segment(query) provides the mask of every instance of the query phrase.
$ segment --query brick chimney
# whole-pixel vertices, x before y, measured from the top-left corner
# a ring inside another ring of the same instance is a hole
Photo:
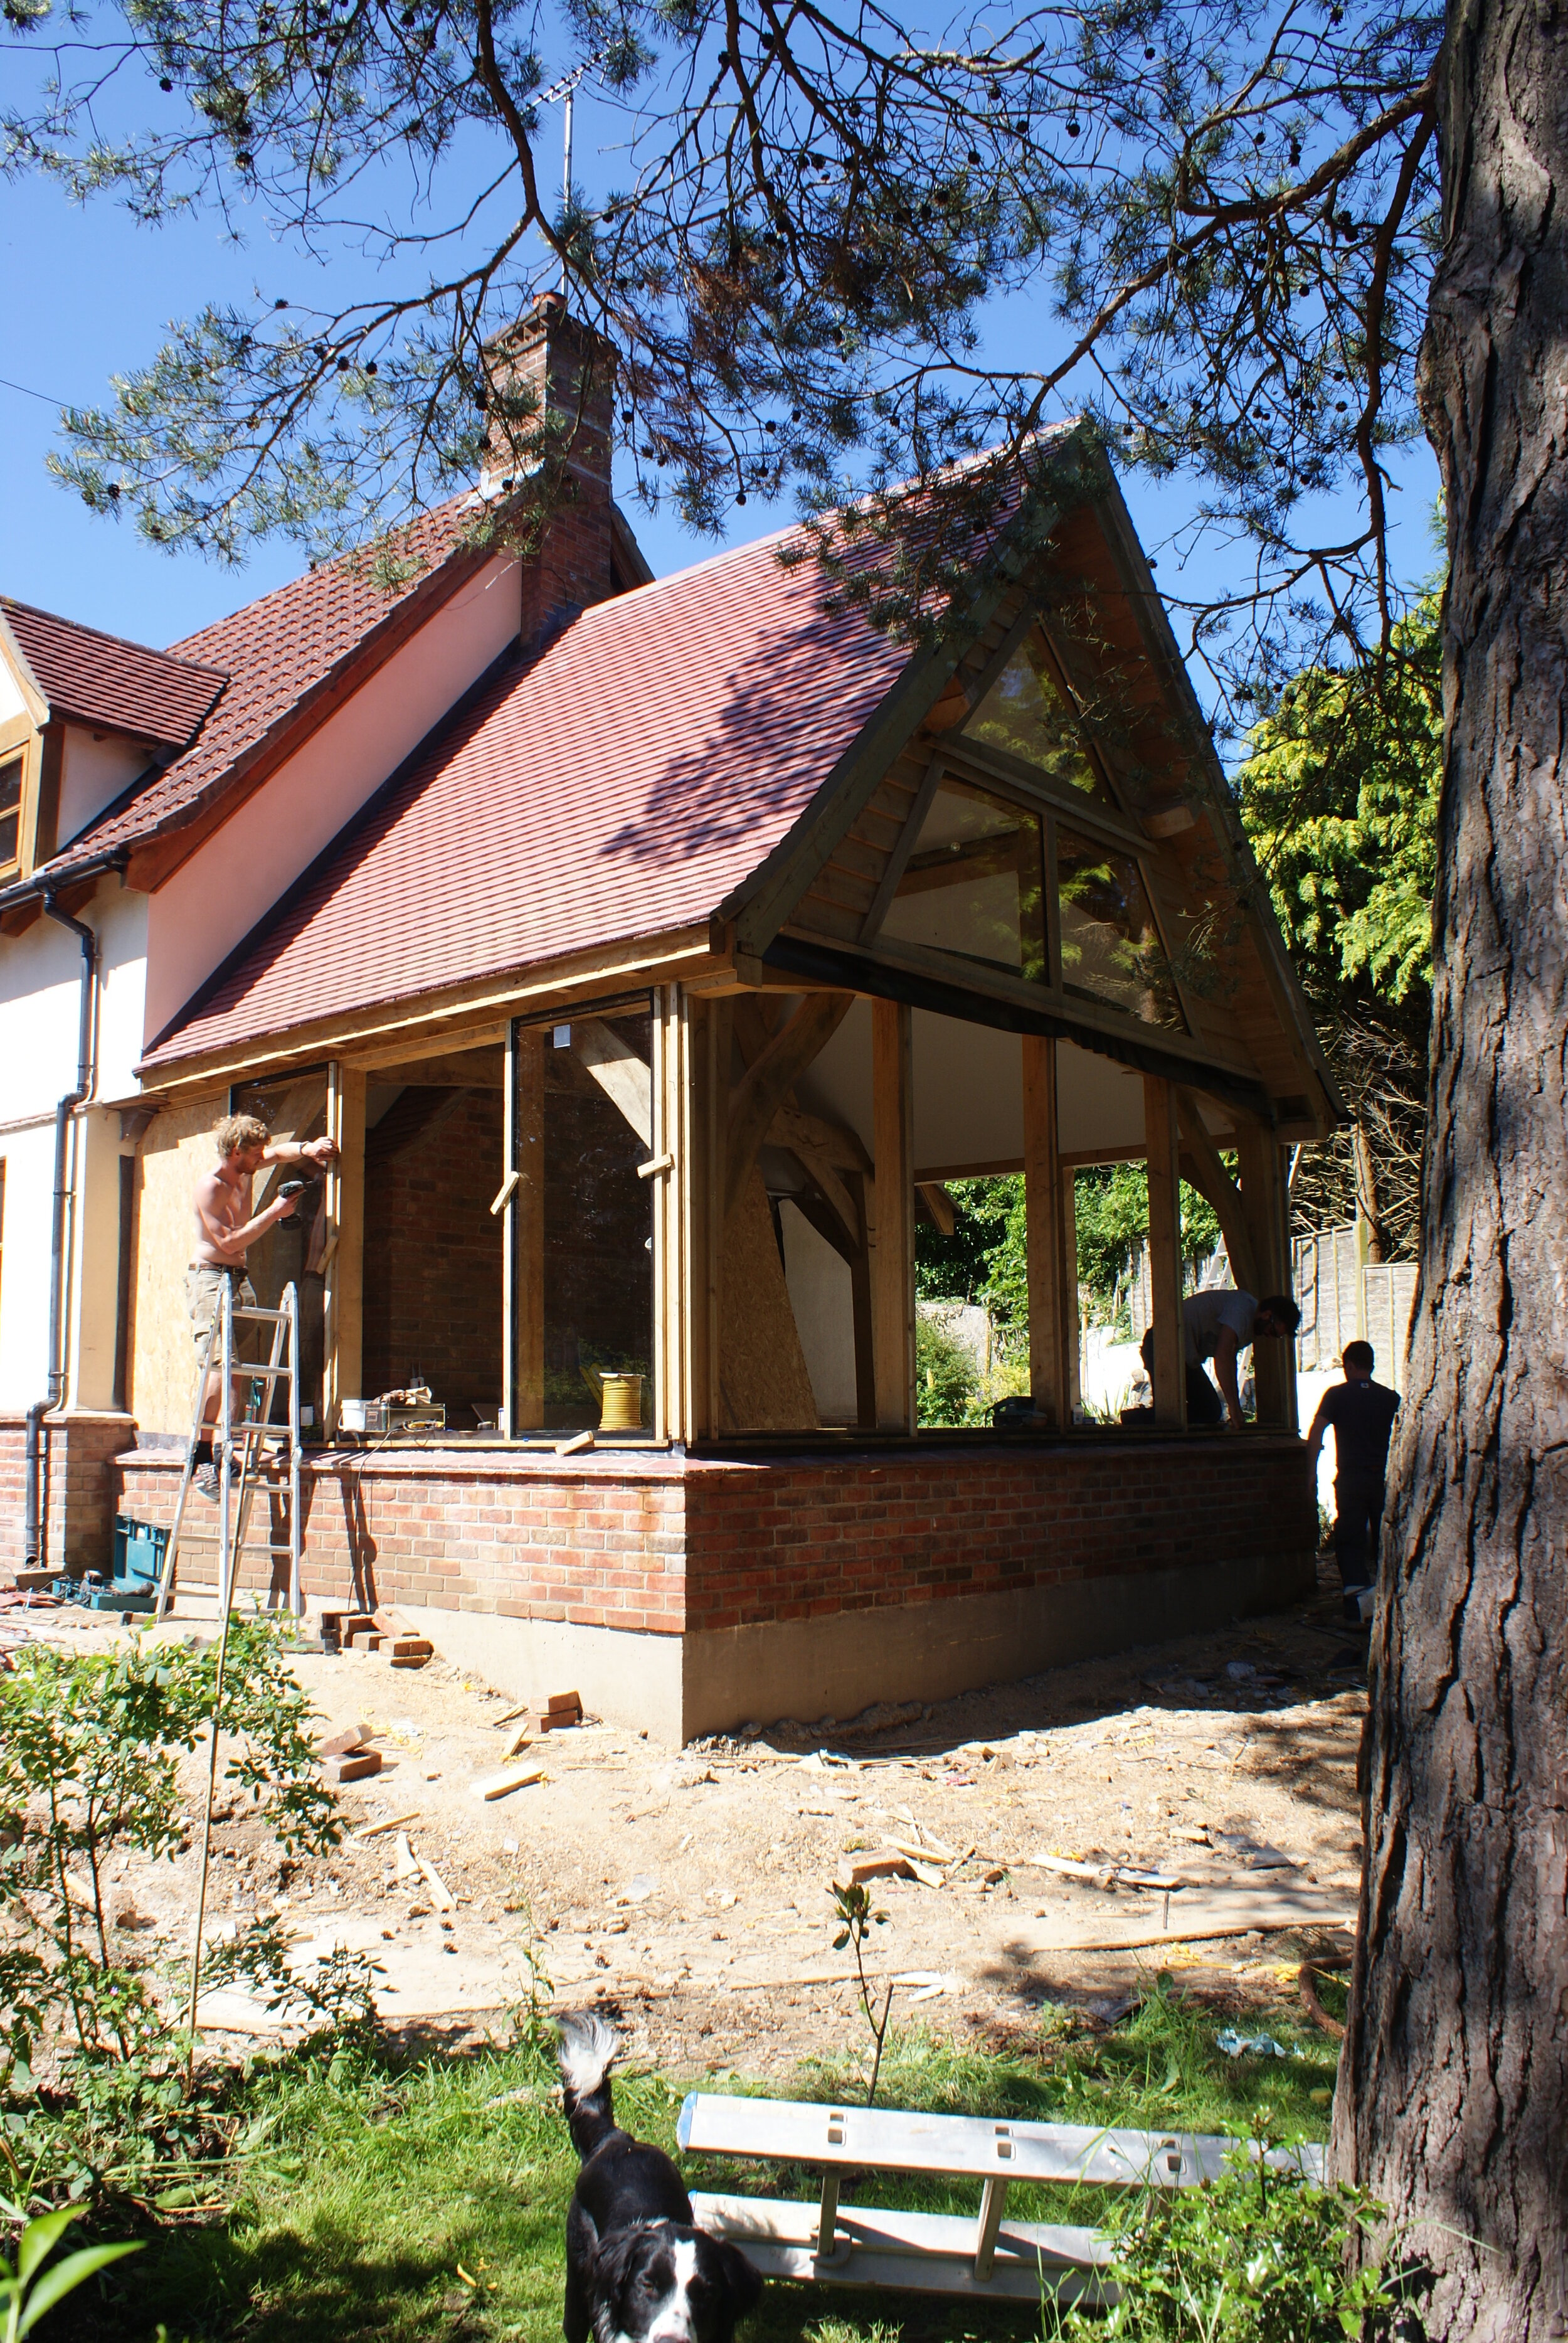
[[[492,393],[492,415],[483,481],[486,492],[508,498],[521,531],[522,588],[521,635],[525,643],[615,589],[612,580],[611,422],[616,355],[612,345],[569,316],[563,295],[550,290],[535,296],[530,313],[486,345],[485,356]]]

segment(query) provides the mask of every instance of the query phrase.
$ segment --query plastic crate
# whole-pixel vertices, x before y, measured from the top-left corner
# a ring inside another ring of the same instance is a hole
[[[152,1613],[157,1605],[156,1587],[140,1579],[93,1584],[64,1577],[54,1583],[51,1591],[59,1601],[92,1610],[109,1612],[118,1614]]]
[[[135,1590],[148,1584],[156,1587],[161,1574],[169,1535],[167,1528],[146,1523],[124,1516],[116,1516],[114,1524],[113,1574],[115,1584]]]

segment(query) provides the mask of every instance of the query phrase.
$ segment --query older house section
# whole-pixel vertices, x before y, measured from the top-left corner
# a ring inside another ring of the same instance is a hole
[[[591,1704],[677,1738],[755,1716],[843,1715],[875,1699],[935,1694],[1293,1595],[1311,1572],[1316,1526],[1287,1350],[1257,1357],[1258,1424],[1241,1438],[1187,1430],[1180,1340],[1179,1178],[1215,1202],[1238,1280],[1261,1294],[1288,1282],[1284,1148],[1328,1131],[1338,1104],[1117,487],[1096,447],[1070,429],[1040,446],[1009,527],[977,552],[972,594],[935,646],[911,653],[827,597],[812,563],[785,563],[789,532],[661,581],[634,583],[591,432],[560,525],[572,532],[571,592],[549,590],[550,545],[515,561],[511,630],[469,643],[461,687],[354,803],[242,920],[156,968],[166,890],[192,890],[247,804],[290,805],[314,733],[245,792],[219,779],[151,827],[146,1022],[135,1081],[125,1399],[141,1435],[113,1468],[116,1504],[143,1520],[167,1517],[191,1396],[189,1338],[178,1298],[189,1188],[216,1115],[243,1102],[287,1134],[333,1133],[340,1162],[251,1263],[265,1294],[297,1286],[317,1439],[305,1471],[305,1583],[311,1600],[377,1597],[422,1608],[437,1644],[524,1693],[568,1673]],[[917,1220],[950,1218],[948,1180],[1005,1169],[1026,1178],[1032,1420],[1010,1432],[922,1434],[916,1428],[914,1252]],[[1156,1292],[1153,1424],[1118,1431],[1080,1422],[1072,1168],[1146,1158]],[[344,1403],[427,1385],[444,1422],[396,1440],[344,1441]],[[547,382],[560,347],[593,359],[567,320],[539,321]],[[407,639],[447,621],[450,593]]]

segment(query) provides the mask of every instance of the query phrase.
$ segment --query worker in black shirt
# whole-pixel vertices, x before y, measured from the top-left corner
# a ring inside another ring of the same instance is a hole
[[[1342,1361],[1344,1381],[1324,1393],[1308,1433],[1309,1460],[1314,1473],[1325,1430],[1332,1425],[1335,1438],[1335,1549],[1342,1584],[1347,1619],[1360,1620],[1360,1597],[1376,1580],[1380,1528],[1385,1498],[1388,1447],[1400,1401],[1396,1393],[1372,1380],[1375,1355],[1370,1343],[1357,1340],[1346,1345]]]

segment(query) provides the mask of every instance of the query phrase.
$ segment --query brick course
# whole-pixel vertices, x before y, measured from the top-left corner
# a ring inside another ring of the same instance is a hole
[[[569,1464],[549,1454],[440,1451],[320,1455],[307,1462],[305,1584],[309,1598],[394,1602],[670,1634],[780,1622],[1256,1558],[1261,1544],[1281,1557],[1282,1578],[1316,1546],[1315,1501],[1301,1443],[1267,1437],[1222,1443],[1110,1443],[1104,1447],[977,1449],[750,1461],[606,1453]],[[155,1523],[171,1519],[178,1458],[130,1453],[116,1464],[119,1511]],[[242,1571],[242,1584],[266,1585],[270,1565],[259,1555]]]
[[[108,1571],[112,1561],[112,1532],[116,1503],[116,1478],[110,1465],[134,1428],[128,1416],[118,1414],[45,1417],[42,1430],[40,1507],[43,1530],[42,1565],[76,1575],[87,1569]],[[22,1416],[0,1416],[0,1567],[21,1568],[25,1560],[25,1421]]]

